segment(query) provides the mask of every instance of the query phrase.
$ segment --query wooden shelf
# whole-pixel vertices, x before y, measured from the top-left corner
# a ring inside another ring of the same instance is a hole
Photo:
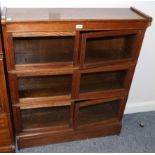
[[[21,110],[22,123],[23,131],[25,130],[25,131],[43,128],[50,127],[50,128],[63,127],[69,127],[70,115],[70,106],[63,106],[59,107],[51,107],[45,108],[31,109]]]

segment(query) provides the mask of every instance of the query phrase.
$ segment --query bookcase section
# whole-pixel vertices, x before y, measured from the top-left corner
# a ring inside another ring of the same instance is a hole
[[[68,63],[72,64],[73,62],[74,42],[74,36],[49,36],[47,37],[43,36],[45,37],[15,37],[13,40],[14,47],[15,63],[16,65],[27,64],[31,64],[50,63]]]
[[[56,128],[57,131],[59,127],[64,127],[69,128],[70,124],[70,106],[60,106],[58,107],[48,107],[44,108],[30,109],[22,109],[21,111],[22,123],[23,131],[28,131],[32,129],[35,130],[43,128],[48,128],[46,127],[52,128]]]
[[[108,101],[107,102],[105,101],[99,100],[101,101],[90,100],[88,101],[82,102],[77,103],[79,107],[77,116],[77,127],[80,127],[78,128],[85,126],[94,125],[100,123],[107,123],[109,121],[114,120],[114,119],[118,121],[118,114],[120,106],[120,100]],[[78,108],[77,106],[76,108]]]
[[[86,73],[81,75],[80,89],[80,93],[92,92],[105,91],[109,90],[118,89],[124,88],[124,83],[127,71],[125,70],[122,71],[100,72]]]
[[[131,30],[127,31],[103,31],[82,33],[82,41],[85,43],[81,44],[81,65],[83,66],[87,66],[92,64],[97,65],[101,64],[105,64],[113,62],[118,62],[133,59],[133,54],[135,47],[138,35],[138,31]]]
[[[71,97],[72,78],[72,75],[51,75],[51,76],[27,77],[21,77],[17,78],[18,83],[19,95],[20,98],[31,98],[44,97],[57,96],[70,95]]]

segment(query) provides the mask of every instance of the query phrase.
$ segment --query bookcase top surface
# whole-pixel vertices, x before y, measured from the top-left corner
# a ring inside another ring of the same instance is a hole
[[[145,20],[147,17],[141,12],[135,11],[134,9],[130,8],[7,8],[5,12],[5,15],[3,15],[6,19],[6,20],[11,22],[18,21],[43,21],[62,20]]]

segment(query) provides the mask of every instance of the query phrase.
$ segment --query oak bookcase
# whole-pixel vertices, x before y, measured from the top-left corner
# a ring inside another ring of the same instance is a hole
[[[122,118],[134,72],[140,51],[146,28],[150,25],[152,18],[136,9],[131,7],[122,9],[12,9],[4,9],[2,22],[6,59],[9,82],[15,126],[17,143],[19,148],[23,148],[46,144],[89,138],[93,137],[120,134]]]

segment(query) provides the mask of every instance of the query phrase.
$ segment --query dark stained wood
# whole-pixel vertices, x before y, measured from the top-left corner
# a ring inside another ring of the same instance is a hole
[[[107,98],[116,97],[127,96],[127,91],[124,89],[117,89],[113,90],[102,91],[94,92],[88,92],[79,94],[79,100],[95,99]]]
[[[125,30],[123,31],[111,31],[87,32],[83,32],[82,35],[82,43],[81,48],[80,65],[84,67],[86,66],[92,67],[91,65],[96,66],[94,65],[98,66],[102,65],[104,63],[119,63],[123,60],[129,61],[135,58],[133,56],[134,47],[136,42],[135,41],[138,35],[139,31],[137,30]]]
[[[80,73],[86,73],[101,72],[112,71],[119,70],[117,71],[122,70],[127,70],[127,69],[135,67],[135,62],[133,61],[134,62],[130,61],[122,61],[119,63],[107,63],[109,64],[105,63],[107,64],[103,63],[102,66],[100,63],[100,66],[96,66],[96,63],[95,65],[91,64],[91,67],[81,67],[80,69]]]
[[[9,74],[9,78],[8,76],[9,82],[9,86],[11,87],[9,87],[11,92],[11,96],[12,104],[19,103],[19,95],[18,91],[17,76],[14,74]]]
[[[22,124],[22,129],[23,131],[31,129],[43,128],[50,127],[59,127],[63,126],[65,127],[69,127],[70,119],[70,106],[61,106],[57,107],[49,107],[45,108],[29,109],[25,109],[21,110]]]
[[[146,29],[148,25],[148,22],[141,20],[143,21],[128,21],[130,20],[123,21],[123,24],[121,24],[122,22],[122,20],[116,21],[118,20],[105,21],[101,20],[103,21],[80,21],[82,22],[74,21],[61,21],[63,22],[54,21],[56,22],[48,21],[39,22],[39,25],[38,22],[25,22],[17,23],[19,22],[14,23],[10,23],[6,24],[7,30],[9,32],[22,32],[20,31],[29,32],[39,32],[37,31],[46,32],[52,32],[50,31],[57,32],[62,32],[70,30],[72,32],[73,32],[77,31],[76,26],[77,25],[83,25],[83,29],[81,29],[82,31],[103,30],[127,30],[133,29],[134,31],[135,27],[137,29]],[[100,22],[100,24],[97,23]],[[19,25],[22,24],[22,26]],[[5,23],[4,24],[5,26]]]
[[[3,153],[15,153],[15,146],[13,145],[9,145],[11,146],[6,146],[0,147],[0,152]]]
[[[80,41],[81,38],[80,31],[76,31],[75,42],[74,46],[75,44],[74,49],[74,53],[73,60],[74,66],[78,66],[79,62],[79,55]]]
[[[1,33],[0,35],[0,56],[1,54],[0,61],[0,85],[1,89],[0,90],[0,105],[2,109],[2,112],[8,112],[9,114],[9,106],[7,93],[6,82],[5,75],[4,66],[2,49],[1,42]]]
[[[64,62],[68,62],[72,63],[73,59],[74,39],[74,37],[72,36],[58,36],[60,35],[57,36],[39,37],[24,37],[14,38],[13,44],[14,44],[15,64],[26,64],[41,63],[58,62],[62,63]]]
[[[8,65],[7,66],[8,71],[10,69],[14,69],[14,63],[15,65],[14,60],[14,53],[11,52],[12,50],[13,52],[13,39],[12,41],[13,37],[12,39],[12,33],[8,33],[7,38],[4,37],[4,42],[7,41],[5,42],[10,44],[8,45],[3,45],[5,46],[5,50],[10,51],[10,52],[6,52],[5,56],[6,54],[6,61]],[[3,36],[7,36],[5,34],[5,31],[3,31]]]
[[[136,41],[135,48],[132,50],[134,51],[133,54],[135,58],[135,64],[137,64],[138,57],[139,55],[143,40],[145,32],[146,31],[139,31],[138,37]],[[128,72],[126,76],[126,78],[125,85],[127,91],[128,89],[128,93],[129,93],[133,77],[135,70],[136,65],[135,67],[131,68]],[[126,104],[128,97],[125,97],[121,102],[120,109],[118,115],[118,116],[120,120],[122,119]]]
[[[79,94],[80,78],[80,74],[79,70],[74,70],[72,82],[72,98],[73,100],[77,98],[78,98]]]
[[[40,65],[33,67],[32,67],[34,69],[30,69],[31,67],[29,66],[28,67],[29,69],[27,70],[27,66],[25,67],[24,65],[23,69],[21,69],[22,67],[18,70],[12,70],[8,71],[9,73],[13,75],[17,75],[19,77],[39,76],[52,75],[59,75],[68,74],[72,74],[74,70],[75,69],[77,68],[67,67],[63,68],[63,66],[61,69],[60,65],[59,67],[57,66],[53,66],[51,67],[50,65],[46,65],[45,69],[41,68],[44,66],[41,66],[40,68],[42,69],[39,69],[39,66]],[[60,69],[57,68],[59,68],[60,66]],[[34,68],[36,67],[36,69]],[[50,68],[47,68],[48,67]]]
[[[18,147],[21,148],[33,147],[34,146],[56,143],[60,143],[60,142],[76,140],[85,139],[96,137],[98,137],[110,135],[119,134],[121,129],[121,123],[115,120],[109,124],[106,124],[102,125],[102,124],[92,127],[87,127],[84,129],[74,131],[71,129],[62,130],[55,132],[49,132],[51,131],[45,132],[36,132],[34,136],[34,134],[29,134],[29,135],[25,133],[22,134],[17,137],[18,141]]]
[[[6,146],[0,147],[0,152],[3,153],[15,153],[15,146],[13,145],[9,145],[11,146]]]
[[[124,110],[126,106],[126,104],[128,97],[125,97],[120,100],[120,104],[117,114],[118,119],[121,121],[124,113]]]
[[[83,128],[84,126],[88,126],[94,124],[94,125],[97,124],[101,123],[101,122],[106,124],[108,122],[114,119],[118,119],[117,114],[119,109],[120,99],[117,97],[113,98],[103,99],[92,100],[88,100],[79,102],[75,102],[75,113],[74,126],[75,130],[78,126],[78,128]]]
[[[13,114],[14,118],[13,116],[14,120],[14,123],[16,130],[15,129],[16,134],[20,133],[22,130],[22,125],[21,112],[19,106],[18,108],[13,106]]]
[[[21,65],[23,64],[17,65],[15,65],[15,70],[20,71],[25,70],[29,71],[33,70],[37,70],[44,71],[45,69],[49,69],[46,71],[50,72],[48,71],[52,71],[56,73],[57,71],[60,75],[61,70],[62,71],[75,69],[73,68],[77,68],[78,67],[73,67],[73,64],[68,62],[64,62],[66,63],[54,63],[56,64],[50,63],[41,63],[37,64],[39,63],[31,64],[27,64]],[[54,69],[59,67],[60,69],[56,71],[56,69]]]
[[[71,128],[74,127],[74,119],[75,121],[74,116],[75,110],[75,106],[74,102],[71,102],[70,109],[70,126]]]
[[[11,145],[12,139],[11,140],[11,135],[9,125],[10,121],[9,123],[10,119],[9,121],[9,115],[8,117],[6,113],[1,113],[0,118],[0,125],[1,123],[0,128],[0,147],[4,146]]]
[[[92,73],[87,74],[83,74],[81,75],[80,88],[80,93],[91,92],[104,91],[108,90],[112,90],[117,89],[124,88],[124,84],[125,76],[127,71],[125,70],[121,70],[123,71],[104,72]]]
[[[53,100],[55,99],[51,100],[53,99],[45,100],[46,99],[42,100],[44,99],[40,100],[42,99],[36,101],[36,102],[33,100],[31,101],[27,100],[29,101],[25,100],[20,100],[20,103],[14,104],[14,107],[20,107],[22,109],[32,109],[45,107],[43,108],[48,107],[62,106],[71,105],[71,102],[68,98],[68,100],[66,99],[65,101],[64,97],[62,101],[62,99],[58,100],[58,99]]]
[[[6,82],[5,70],[4,63],[4,55],[3,46],[1,30],[1,22],[0,24],[0,153],[3,152],[15,152],[14,141],[12,125],[11,118],[9,102],[8,98]]]
[[[28,37],[34,37],[32,38],[36,37],[40,37],[42,36],[45,37],[49,37],[47,36],[52,37],[50,36],[55,37],[60,37],[64,36],[62,37],[69,36],[75,36],[75,32],[28,32],[30,33],[26,32],[27,33],[23,32],[13,32],[12,34],[14,38],[18,38],[22,37],[26,38],[26,37],[30,38]]]
[[[127,99],[127,97],[115,97],[113,98],[98,99],[92,100],[80,101],[76,102],[75,111],[74,128],[77,129],[77,127],[80,128],[89,127],[90,125],[94,125],[94,126],[102,122],[106,124],[106,123],[111,121],[115,119],[121,121],[126,103]]]
[[[5,10],[2,21],[5,50],[6,55],[7,71],[9,79],[10,92],[12,101],[17,142],[19,148],[23,148],[52,143],[54,143],[99,136],[116,134],[120,133],[122,119],[135,69],[146,29],[151,23],[151,17],[133,8],[117,9],[23,9],[17,9],[13,8]]]
[[[7,98],[6,93],[6,87],[5,87],[3,82],[4,80],[4,73],[3,66],[3,62],[4,61],[0,60],[0,76],[1,74],[0,79],[1,84],[0,99],[0,112],[2,112],[6,111],[7,113],[8,109],[8,105],[4,104],[8,101],[4,101],[7,99],[6,96]],[[5,92],[2,91],[3,89],[4,91]]]
[[[39,96],[35,98],[35,97],[20,98],[19,101],[19,105],[21,103],[22,105],[22,103],[26,104],[27,103],[32,103],[30,104],[35,103],[49,103],[57,100],[58,101],[62,101],[60,100],[67,101],[65,100],[70,101],[71,101],[71,95],[58,95],[60,96],[55,96],[43,97],[39,97]]]
[[[18,80],[19,98],[34,98],[40,96],[38,97],[43,97],[67,95],[71,95],[71,90],[72,84],[71,86],[72,80],[72,76],[70,75],[63,75],[59,76],[57,75],[55,76],[51,76],[33,77],[22,77],[18,78]]]

